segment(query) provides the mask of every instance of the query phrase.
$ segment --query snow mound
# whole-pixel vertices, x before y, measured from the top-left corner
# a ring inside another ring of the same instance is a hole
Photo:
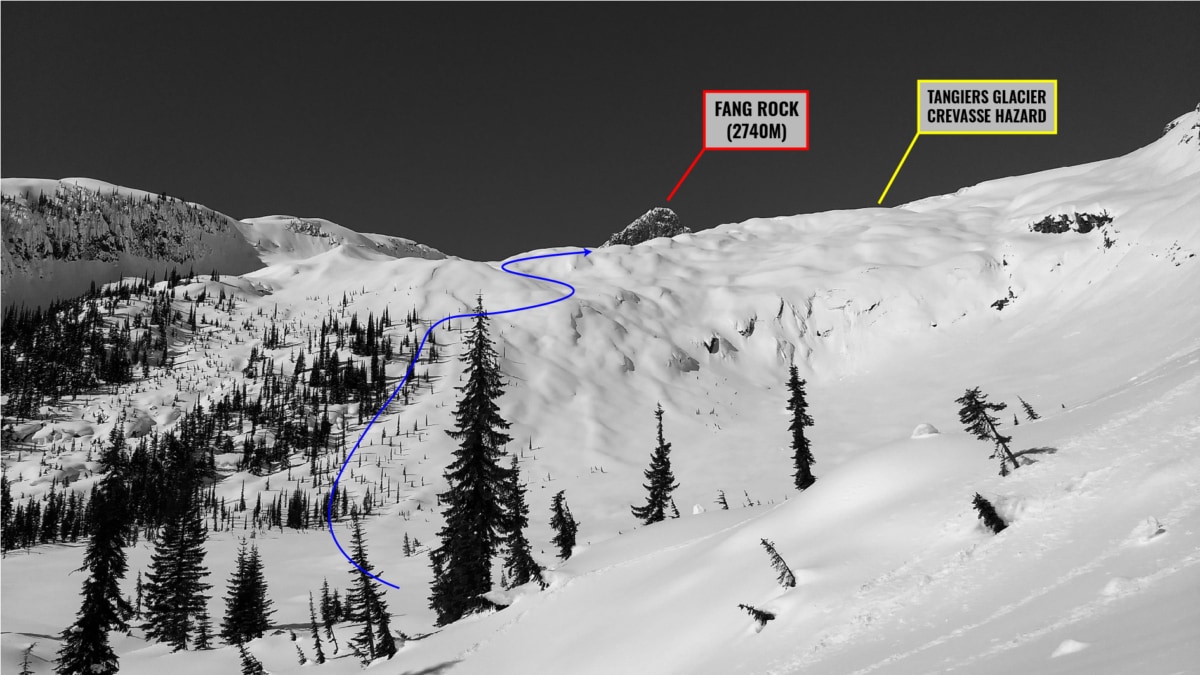
[[[940,434],[939,430],[934,425],[927,423],[921,423],[915,427],[911,435],[911,438],[916,439],[928,438]]]
[[[1051,653],[1051,658],[1055,658],[1066,655],[1076,653],[1088,648],[1091,644],[1070,639],[1066,639]]]

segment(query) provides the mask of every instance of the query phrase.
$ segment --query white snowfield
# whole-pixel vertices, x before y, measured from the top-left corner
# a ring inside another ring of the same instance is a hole
[[[386,589],[394,628],[412,636],[396,657],[366,668],[378,673],[824,673],[1190,673],[1200,664],[1200,261],[1200,112],[1190,112],[1159,140],[1125,157],[986,183],[902,206],[753,220],[666,239],[525,264],[522,269],[567,281],[579,290],[568,302],[491,320],[509,387],[500,401],[529,490],[532,543],[551,584],[494,593],[508,608],[437,629],[428,605],[429,551],[441,523],[435,497],[454,446],[447,436],[460,372],[461,325],[436,333],[445,361],[427,367],[434,383],[408,406],[394,406],[369,433],[349,491],[409,477],[401,498],[366,523],[371,561],[399,590]],[[176,420],[164,412],[241,384],[217,364],[240,368],[273,310],[297,327],[315,326],[330,312],[391,313],[397,343],[406,331],[401,319],[414,305],[425,320],[465,311],[480,292],[491,310],[544,301],[559,290],[500,272],[498,263],[392,257],[374,247],[349,243],[324,250],[296,248],[261,270],[219,283],[242,303],[230,325],[251,321],[239,344],[220,332],[179,360],[179,376],[131,387],[122,395],[162,429]],[[280,630],[248,645],[270,673],[361,671],[345,646],[355,626],[338,633],[343,650],[323,666],[297,664],[296,645],[312,658],[307,629],[307,592],[348,585],[350,568],[324,531],[258,533]],[[24,647],[49,660],[78,605],[82,543],[11,553],[3,562],[3,667],[16,673]],[[60,447],[63,472],[71,468],[70,444],[106,437],[117,402],[107,394],[62,406],[61,421],[20,431],[45,438],[18,462],[5,453],[14,495],[46,491],[52,472],[38,478],[39,449]],[[134,632],[115,637],[125,673],[237,673],[236,648],[172,654]],[[644,501],[643,473],[654,445],[654,405],[661,401],[682,518],[639,528],[628,507]],[[972,386],[1008,406],[1000,421],[1026,465],[1001,479],[989,445],[963,432],[954,400]],[[794,359],[806,379],[817,484],[802,494],[792,488],[786,388],[787,364]],[[218,620],[241,529],[210,534],[211,612]],[[560,564],[550,543],[549,503],[561,489],[581,526],[576,556]],[[1035,234],[1028,227],[1049,215],[1111,214],[1113,223],[1090,233]],[[970,503],[976,491],[991,501],[1010,526],[997,536],[982,528]],[[229,500],[267,490],[266,479],[233,472],[217,489]],[[780,588],[759,540],[770,539],[798,578],[795,588]],[[312,480],[301,463],[272,477],[265,499]],[[151,552],[143,541],[131,549],[127,590]],[[739,602],[776,615],[759,631]],[[399,553],[405,532],[423,545],[412,558]],[[350,441],[363,432],[349,406]],[[1017,396],[1043,416],[1028,422]],[[292,346],[273,352],[287,369]],[[107,409],[110,422],[94,422],[95,409]],[[731,509],[714,504],[723,489]]]

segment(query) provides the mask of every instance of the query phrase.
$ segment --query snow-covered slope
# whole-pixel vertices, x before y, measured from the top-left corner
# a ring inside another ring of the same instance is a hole
[[[392,407],[370,431],[347,488],[356,499],[380,480],[403,488],[366,526],[371,558],[400,589],[386,592],[395,628],[413,637],[394,659],[368,668],[380,673],[1046,673],[1189,672],[1200,659],[1200,327],[1200,141],[1200,112],[1190,112],[1156,142],[1126,157],[985,183],[899,207],[762,219],[565,258],[526,263],[521,268],[570,282],[578,292],[567,302],[491,320],[509,387],[500,402],[530,493],[530,538],[552,585],[497,593],[511,607],[436,630],[428,605],[429,551],[441,522],[436,495],[454,445],[445,434],[458,393],[460,324],[436,333],[444,360],[420,366],[430,379],[410,405]],[[118,407],[131,406],[146,428],[169,428],[179,411],[241,386],[240,370],[273,312],[299,336],[328,317],[417,311],[427,320],[466,310],[481,291],[490,310],[547,300],[559,290],[502,272],[497,263],[394,257],[370,245],[343,245],[286,257],[241,278],[191,284],[238,297],[234,315],[202,307],[222,322],[179,354],[180,372],[47,410],[46,419],[14,429],[29,445],[5,447],[14,494],[42,495],[52,475],[81,466],[88,442],[106,437]],[[12,670],[26,644],[48,659],[78,605],[80,546],[55,546],[10,554],[3,562],[3,664]],[[350,569],[324,531],[257,533],[277,608],[274,624],[302,635],[272,634],[248,645],[272,673],[297,672],[296,644],[312,656],[303,632],[308,596],[325,579],[344,589]],[[1043,415],[1039,421],[1001,419],[1029,463],[1006,478],[997,477],[990,446],[963,433],[954,399],[975,386],[1014,411],[1019,395]],[[663,404],[682,518],[639,528],[628,507],[644,500],[642,473],[654,444],[654,405]],[[237,649],[172,654],[135,632],[117,643],[125,673],[212,673],[237,669]],[[792,359],[807,380],[818,483],[800,495],[791,487],[785,380]],[[228,469],[217,495],[271,498],[312,480],[305,462],[269,480]],[[581,527],[576,556],[559,564],[549,543],[549,500],[562,489]],[[1112,222],[1087,233],[1038,234],[1029,227],[1051,215],[1108,214]],[[241,529],[211,534],[208,561],[215,586],[229,576]],[[976,491],[994,502],[1011,526],[998,536],[983,531],[970,507]],[[780,588],[759,541],[769,538],[797,574],[796,588]],[[318,672],[357,673],[360,665],[345,649]],[[354,406],[334,406],[333,416],[348,423],[349,444],[362,432]],[[127,592],[150,556],[144,542],[131,549]],[[758,632],[739,602],[770,610],[777,617]],[[300,341],[268,352],[287,370]],[[423,542],[416,556],[399,553],[405,533]],[[396,343],[421,334],[397,323],[388,331]],[[943,433],[912,439],[922,422]],[[727,493],[730,511],[714,506],[718,489]]]
[[[362,234],[326,220],[317,218],[301,218],[277,215],[257,218],[244,219],[237,224],[238,228],[259,253],[263,262],[269,265],[306,259],[340,246],[365,248],[392,258],[416,257],[430,259],[441,259],[447,257],[442,252],[405,238],[371,234]]]

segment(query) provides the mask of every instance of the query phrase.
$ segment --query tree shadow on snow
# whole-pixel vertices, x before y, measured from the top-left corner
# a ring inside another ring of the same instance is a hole
[[[414,671],[405,671],[402,675],[436,675],[445,671],[454,665],[460,662],[460,660],[452,660],[423,669]]]
[[[1026,465],[1033,464],[1039,461],[1039,460],[1029,455],[1056,454],[1059,449],[1052,447],[1036,447],[1018,451],[1013,453],[1014,458],[1019,459],[1022,465]]]

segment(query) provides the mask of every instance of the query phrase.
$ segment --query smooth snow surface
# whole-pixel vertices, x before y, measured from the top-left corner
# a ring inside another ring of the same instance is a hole
[[[412,637],[395,658],[366,668],[378,673],[819,673],[1193,673],[1200,662],[1200,208],[1200,113],[1192,112],[1160,140],[1122,158],[990,182],[902,206],[752,220],[711,230],[528,264],[529,271],[571,282],[579,291],[567,302],[491,320],[509,387],[500,402],[529,491],[531,540],[551,587],[496,592],[510,607],[436,630],[428,605],[429,551],[441,522],[435,498],[454,444],[446,435],[459,385],[461,324],[436,333],[444,360],[428,366],[433,390],[385,413],[360,450],[362,481],[410,479],[400,501],[366,523],[371,560],[402,588],[385,592],[395,627]],[[180,372],[123,390],[147,428],[174,424],[168,412],[242,384],[238,372],[273,311],[301,331],[329,314],[390,310],[396,342],[407,332],[401,319],[414,305],[426,321],[471,308],[478,293],[493,311],[548,299],[558,290],[501,272],[497,263],[398,257],[339,231],[343,245],[284,251],[279,218],[252,222],[273,265],[220,284],[242,304],[229,326],[249,322],[238,343],[222,330],[178,360]],[[281,631],[248,645],[270,672],[360,672],[344,646],[354,627],[339,632],[344,651],[324,666],[299,666],[288,628],[308,655],[307,598],[326,579],[344,589],[350,570],[324,531],[258,533]],[[82,544],[11,553],[3,562],[3,667],[15,673],[23,647],[36,640],[35,655],[49,660],[78,605]],[[106,393],[56,407],[54,420],[15,429],[28,443],[21,463],[5,452],[14,495],[45,492],[51,473],[38,477],[40,450],[53,447],[65,472],[87,453],[68,451],[108,434],[116,398]],[[628,508],[644,500],[643,473],[654,445],[654,406],[661,401],[678,489],[673,497],[684,517],[640,528]],[[125,673],[235,673],[235,648],[172,654],[134,635],[115,637]],[[1009,407],[999,418],[1024,466],[1000,478],[990,445],[963,432],[954,399],[973,386]],[[792,359],[807,382],[817,483],[802,494],[792,486],[785,382]],[[560,564],[550,543],[549,503],[561,489],[581,526],[576,556]],[[241,530],[212,534],[208,556],[216,621]],[[1052,214],[1103,211],[1114,217],[1104,232],[1033,234],[1028,225]],[[217,489],[229,500],[266,491],[266,478],[233,473]],[[759,540],[770,539],[798,578],[795,588],[780,588]],[[1010,525],[998,536],[982,528],[970,504],[978,491]],[[131,549],[127,591],[150,556],[144,541]],[[759,632],[739,602],[776,614]],[[399,554],[404,533],[423,542],[417,556]],[[361,431],[352,405],[346,413],[350,445]],[[282,472],[271,477],[268,499],[290,484]],[[307,464],[299,463],[291,486],[308,482]],[[288,369],[294,344],[272,354]],[[1027,421],[1018,395],[1042,415]],[[729,511],[714,503],[724,489]]]

